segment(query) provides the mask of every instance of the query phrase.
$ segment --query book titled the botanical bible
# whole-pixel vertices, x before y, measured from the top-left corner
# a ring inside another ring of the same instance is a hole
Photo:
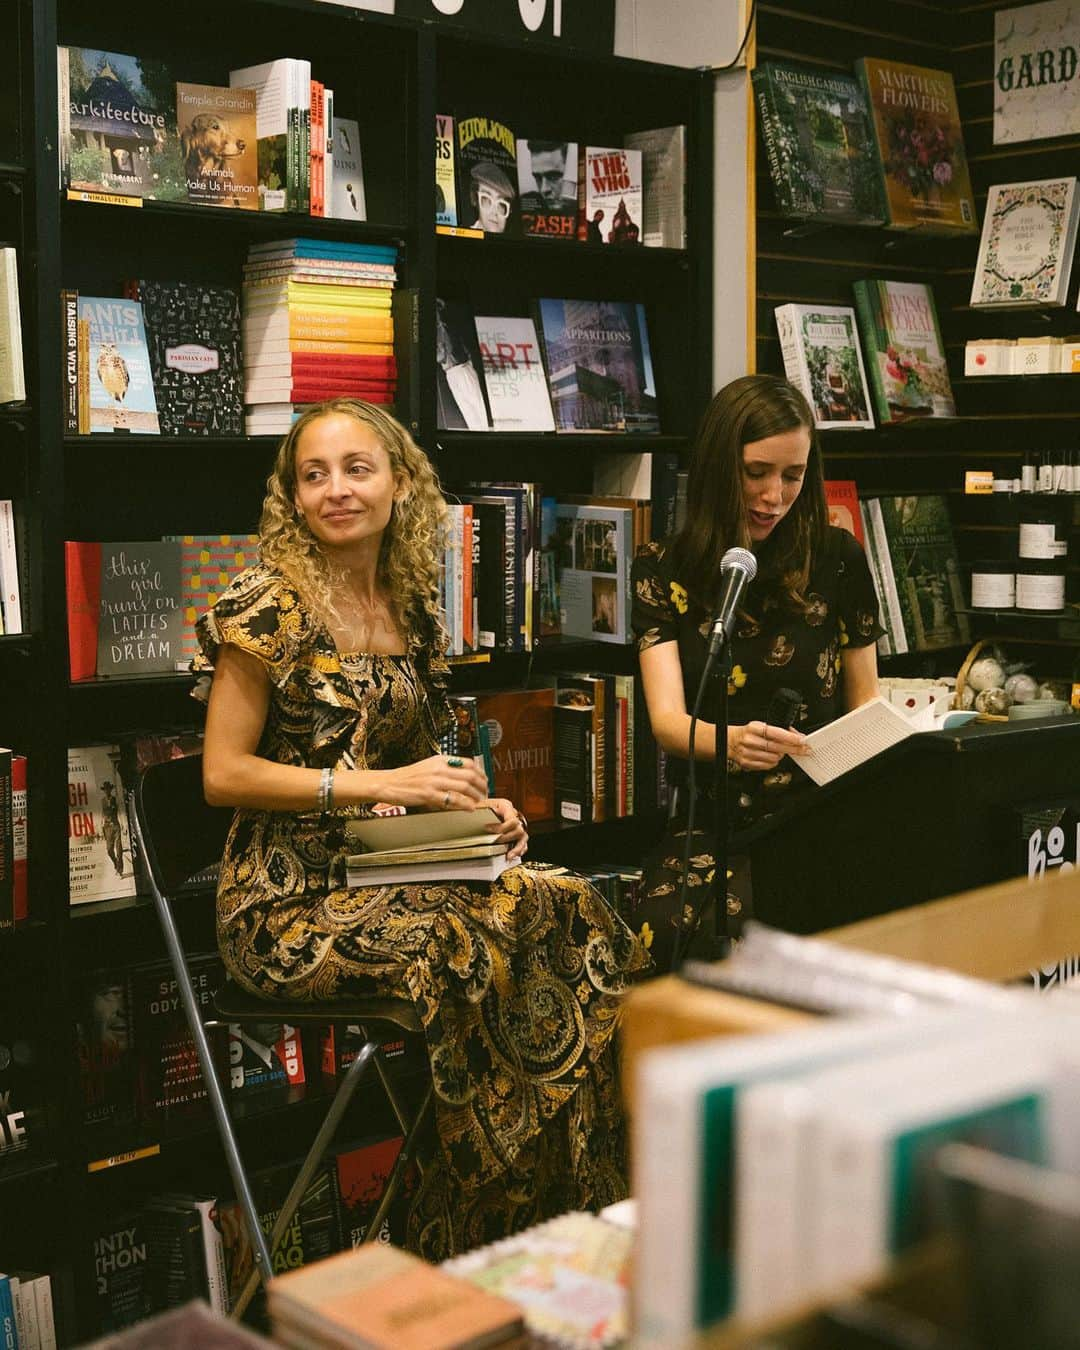
[[[981,241],[970,300],[972,307],[1010,307],[1065,306],[1080,217],[1080,197],[1075,176],[994,185],[989,188]]]

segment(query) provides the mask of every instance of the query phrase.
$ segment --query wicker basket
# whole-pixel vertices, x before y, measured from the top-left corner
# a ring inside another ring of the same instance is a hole
[[[982,638],[974,643],[964,659],[957,673],[955,694],[953,700],[953,708],[958,709],[962,708],[962,696],[967,686],[968,676],[973,665],[986,648],[994,645],[994,638]],[[975,720],[981,722],[1008,722],[1008,716],[978,712]]]

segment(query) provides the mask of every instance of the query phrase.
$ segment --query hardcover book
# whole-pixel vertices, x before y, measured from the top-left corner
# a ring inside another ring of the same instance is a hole
[[[308,211],[308,199],[304,191],[309,159],[310,62],[285,58],[229,72],[230,88],[254,89],[256,96],[256,119],[259,205],[262,210]]]
[[[880,498],[889,558],[899,597],[904,626],[910,650],[923,651],[969,643],[970,637],[968,618],[962,611],[967,604],[946,499],[936,494]]]
[[[455,122],[457,206],[458,224],[489,233],[516,235],[520,233],[520,226],[515,134],[505,123],[485,115],[458,115]]]
[[[829,525],[848,530],[865,548],[864,535],[856,482],[852,480],[825,480],[824,485]]]
[[[548,378],[557,430],[561,432],[597,431],[655,433],[660,431],[657,395],[644,305],[628,301],[540,299],[539,306]]]
[[[188,201],[197,204],[255,210],[259,208],[256,112],[256,95],[254,89],[204,85],[178,82],[176,86],[176,117]]]
[[[477,315],[475,323],[494,431],[553,431],[555,427],[536,329],[532,318]]]
[[[821,429],[872,428],[874,424],[854,309],[848,306],[790,304],[776,307],[775,315],[786,377],[804,394],[814,411],[815,426]]]
[[[436,225],[455,226],[458,222],[454,162],[454,119],[450,115],[435,115],[435,167]]]
[[[357,120],[335,116],[334,131],[334,162],[333,193],[328,214],[336,218],[358,221],[367,220],[365,190],[359,127]]]
[[[150,1312],[145,1279],[148,1256],[148,1239],[142,1214],[138,1209],[99,1218],[91,1240],[93,1276],[95,1330],[104,1335],[143,1320]]]
[[[141,280],[137,284],[143,312],[161,434],[176,436],[242,436],[242,356],[238,291],[231,288]]]
[[[550,689],[523,689],[477,694],[478,716],[488,726],[495,774],[495,796],[509,799],[531,821],[547,820],[554,816],[553,717],[554,692]]]
[[[285,1022],[228,1024],[229,1082],[234,1094],[260,1093],[302,1085],[306,1081],[302,1041],[299,1029]]]
[[[28,990],[9,986],[0,1005],[0,1177],[4,1176],[5,1167],[30,1152],[37,1154],[43,1151],[46,1125],[45,1104],[45,1083],[42,1060],[42,1047],[36,1033],[27,1020],[25,1010]]]
[[[869,103],[878,154],[878,163],[888,211],[887,224],[892,229],[920,229],[930,233],[975,233],[978,229],[960,118],[952,76],[943,71],[868,57],[856,61],[856,70]]]
[[[1080,198],[1076,176],[1016,183],[992,185],[989,189],[978,258],[976,263],[970,305],[991,307],[1065,306],[1080,216]]]
[[[77,1029],[77,1045],[83,1102],[83,1123],[94,1135],[132,1124],[135,1113],[135,1067],[129,1008],[129,994],[126,973],[122,968],[91,970],[80,983]]]
[[[68,753],[68,795],[69,895],[72,904],[134,896],[136,889],[126,803],[119,772],[120,754],[119,746],[102,744],[70,749]]]
[[[551,139],[525,138],[517,141],[517,165],[522,227],[524,236],[574,240],[577,236],[578,208],[578,146],[576,142],[565,142]]]
[[[643,212],[642,242],[645,246],[681,249],[686,248],[686,128],[684,124],[626,134],[626,147],[642,154]]]
[[[873,226],[882,224],[886,217],[866,96],[855,78],[845,72],[766,60],[754,68],[752,81],[762,139],[779,211],[788,216]]]
[[[198,618],[215,603],[219,594],[241,573],[259,562],[259,540],[256,534],[236,534],[171,536],[172,541],[180,545],[180,576],[182,603],[182,627],[175,668],[186,670],[199,649],[194,627]]]
[[[628,508],[583,506],[560,502],[557,507],[555,548],[558,568],[562,635],[624,645],[629,639],[629,582],[632,548],[632,511]]]
[[[578,183],[578,238],[586,242],[614,245],[640,245],[643,222],[642,157],[640,150],[581,146],[579,150]]]
[[[342,1249],[360,1247],[368,1238],[368,1230],[404,1141],[402,1135],[374,1139],[337,1151],[333,1160],[336,1169]],[[399,1247],[404,1245],[408,1201],[415,1179],[415,1170],[409,1167],[378,1233],[373,1240],[380,1243],[391,1243]]]
[[[440,297],[436,300],[437,424],[440,429],[453,430],[487,431],[491,429],[491,421],[475,320],[468,305],[463,302],[447,300]]]
[[[183,618],[180,569],[180,547],[177,543],[132,541],[100,544],[101,581],[96,673],[99,677],[160,673],[174,670],[180,651]]]
[[[26,397],[16,250],[9,246],[0,246],[0,404],[22,402]]]
[[[913,417],[954,417],[955,408],[932,289],[926,284],[884,280],[856,281],[853,289],[878,421],[884,425]]]
[[[187,190],[176,125],[175,84],[170,69],[159,60],[82,47],[59,47],[58,52],[58,90],[60,107],[61,175],[63,187],[80,192],[116,194],[167,201],[185,201]]]
[[[80,295],[78,299],[78,318],[87,324],[89,347],[86,375],[88,380],[90,428],[91,433],[119,433],[160,434],[160,429],[142,307],[138,301],[116,297],[95,297]]]

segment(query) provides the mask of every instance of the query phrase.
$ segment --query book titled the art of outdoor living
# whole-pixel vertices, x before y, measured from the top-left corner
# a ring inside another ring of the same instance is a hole
[[[763,141],[778,208],[783,215],[873,226],[883,224],[885,213],[873,134],[865,94],[853,75],[829,69],[766,61],[753,70],[752,81]]]
[[[962,579],[946,499],[938,494],[880,498],[889,565],[893,572],[909,649],[923,651],[967,643],[970,638]]]
[[[888,212],[887,227],[895,229],[917,229],[930,233],[975,233],[978,228],[954,84],[950,73],[866,56],[855,64],[870,106]]]
[[[656,387],[644,305],[629,301],[540,299],[539,306],[548,377],[556,426],[558,432],[592,431],[658,433],[660,429]]]
[[[973,306],[1008,307],[1065,306],[1080,217],[1080,197],[1075,176],[1024,182],[992,185],[989,189],[979,253],[976,264],[970,302]]]
[[[169,201],[186,200],[187,190],[176,126],[176,85],[171,69],[161,60],[81,47],[59,47],[58,54],[61,177],[63,186],[77,192],[106,193]]]
[[[865,280],[854,283],[855,301],[878,422],[892,423],[915,417],[954,417],[955,408],[932,290],[926,284],[881,280]]]
[[[777,307],[775,315],[786,376],[805,396],[813,408],[815,424],[819,429],[870,428],[874,426],[854,309],[849,306],[805,305],[793,303]]]
[[[161,434],[150,364],[142,307],[138,301],[117,297],[96,297],[79,295],[77,305],[78,320],[86,322],[89,342],[88,371],[90,431],[94,433],[120,433]]]

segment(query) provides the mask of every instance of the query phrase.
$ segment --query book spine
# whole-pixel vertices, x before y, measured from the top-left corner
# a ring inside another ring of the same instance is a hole
[[[889,621],[891,640],[895,654],[903,654],[909,650],[909,639],[904,620],[903,610],[897,585],[897,579],[884,521],[882,504],[880,498],[871,498],[867,503],[868,511]]]
[[[26,1273],[18,1279],[18,1287],[14,1294],[17,1330],[20,1350],[41,1350],[41,1341],[37,1323],[37,1317],[34,1286],[37,1278]]]
[[[878,192],[886,226],[891,229],[905,228],[905,223],[897,220],[890,192],[889,177],[885,167],[885,161],[888,156],[887,147],[882,147],[881,122],[875,101],[872,77],[863,57],[854,62],[854,71],[864,93],[871,134],[873,138],[872,155],[878,182]]]
[[[65,435],[79,434],[78,304],[78,292],[65,289],[61,294],[61,305],[64,349],[62,379],[62,403],[64,420],[63,431]]]
[[[819,419],[814,399],[812,386],[801,341],[799,306],[792,304],[777,307],[774,315],[780,339],[781,353],[785,376],[804,396],[815,414],[815,423]]]
[[[889,406],[881,365],[881,359],[885,349],[882,343],[883,317],[881,313],[878,287],[874,282],[856,281],[853,287],[858,324],[865,350],[866,364],[879,424],[891,423],[896,420]]]
[[[8,749],[0,749],[0,929],[12,928],[14,918],[14,853],[12,791],[12,752]]]
[[[18,1350],[18,1343],[14,1303],[11,1290],[11,1283],[7,1275],[0,1274],[0,1350]]]
[[[24,632],[13,503],[6,498],[0,501],[0,588],[2,588],[3,630],[5,634],[18,634]]]
[[[90,376],[89,365],[90,344],[89,321],[80,318],[77,322],[77,387],[78,409],[78,434],[83,435],[90,434],[91,429],[90,406]]]
[[[860,501],[858,507],[862,521],[864,545],[877,599],[879,616],[885,631],[878,640],[877,647],[879,655],[883,657],[892,655],[893,649],[889,618],[884,597],[884,589],[870,515],[868,501]]]
[[[780,161],[778,145],[780,128],[769,72],[758,69],[753,72],[752,85],[759,116],[759,122],[771,179],[779,211],[787,213],[791,212],[793,204],[788,175]]]
[[[222,1235],[215,1222],[217,1205],[215,1200],[195,1200],[194,1206],[200,1220],[209,1302],[212,1310],[224,1316],[228,1313],[228,1287]]]
[[[34,1281],[34,1296],[41,1350],[57,1350],[57,1343],[52,1294],[51,1279],[50,1275],[43,1275]]]
[[[515,652],[522,650],[521,625],[518,620],[521,549],[518,518],[518,505],[515,499],[506,498],[505,521],[504,575],[505,585],[504,598],[505,650]]]
[[[301,213],[310,214],[311,194],[311,97],[310,62],[298,60],[296,77],[298,102],[298,162],[300,181],[298,208]]]
[[[29,911],[28,890],[28,821],[27,758],[16,753],[12,758],[11,782],[12,800],[13,919],[17,922],[27,919]]]

